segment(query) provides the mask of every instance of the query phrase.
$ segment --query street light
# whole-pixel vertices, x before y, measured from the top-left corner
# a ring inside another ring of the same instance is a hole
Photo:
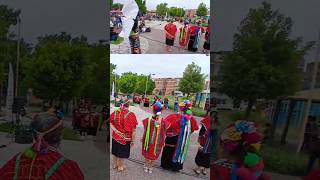
[[[150,76],[151,78],[151,75],[156,75],[154,74],[149,74],[147,77],[146,82],[145,95],[146,98],[147,88],[147,84]]]

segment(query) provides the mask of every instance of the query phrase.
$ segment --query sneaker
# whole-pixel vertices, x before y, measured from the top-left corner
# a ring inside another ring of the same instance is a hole
[[[148,167],[144,166],[144,172],[148,173],[146,172],[148,172]]]

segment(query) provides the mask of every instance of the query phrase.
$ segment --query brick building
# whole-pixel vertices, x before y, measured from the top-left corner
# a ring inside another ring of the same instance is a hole
[[[156,78],[154,79],[155,83],[155,86],[154,93],[160,95],[165,95],[165,96],[169,95],[173,95],[174,93],[178,88],[179,82],[181,78]]]

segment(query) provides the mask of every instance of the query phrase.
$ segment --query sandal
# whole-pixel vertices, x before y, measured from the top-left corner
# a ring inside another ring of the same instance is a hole
[[[199,175],[200,175],[201,171],[200,173],[199,169],[195,169],[197,168],[193,169],[196,174]]]
[[[149,168],[149,174],[152,174],[153,168]]]
[[[118,172],[122,172],[126,169],[123,167],[119,167],[117,168]]]
[[[202,173],[203,175],[207,175],[207,171],[204,169],[203,168]]]

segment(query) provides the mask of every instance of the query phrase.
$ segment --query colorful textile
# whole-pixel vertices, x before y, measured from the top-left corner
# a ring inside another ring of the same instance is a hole
[[[158,159],[159,155],[160,155],[165,142],[166,130],[167,129],[169,128],[169,124],[165,122],[162,118],[155,119],[154,117],[150,117],[152,118],[147,118],[142,121],[144,128],[144,134],[142,140],[142,154],[146,159],[150,160],[154,160]]]
[[[167,24],[164,28],[166,32],[166,38],[171,39],[175,39],[175,35],[177,31],[177,28],[175,24],[171,23]]]
[[[131,141],[132,135],[133,130],[135,129],[138,123],[136,118],[135,114],[131,112],[127,109],[121,109],[113,112],[110,116],[110,124],[114,126],[116,129],[122,133],[122,135],[120,135],[113,131],[112,134],[112,138],[121,144],[124,145],[126,144],[126,141]]]
[[[179,41],[180,46],[183,47],[187,46],[187,45],[189,41],[189,28],[187,27],[182,27],[184,28],[180,28],[180,32]]]
[[[83,180],[84,177],[78,165],[74,161],[66,159],[57,152],[49,150],[48,154],[44,155],[38,154],[35,158],[32,164],[32,158],[30,158],[21,153],[15,156],[4,165],[0,170],[0,180],[10,180],[14,179],[15,169],[17,170],[16,178],[20,180],[27,179],[42,179],[46,179],[45,176],[49,179],[58,179],[79,180]],[[31,168],[31,174],[29,173]],[[18,158],[20,154],[20,159]],[[72,169],[72,171],[69,170]]]

